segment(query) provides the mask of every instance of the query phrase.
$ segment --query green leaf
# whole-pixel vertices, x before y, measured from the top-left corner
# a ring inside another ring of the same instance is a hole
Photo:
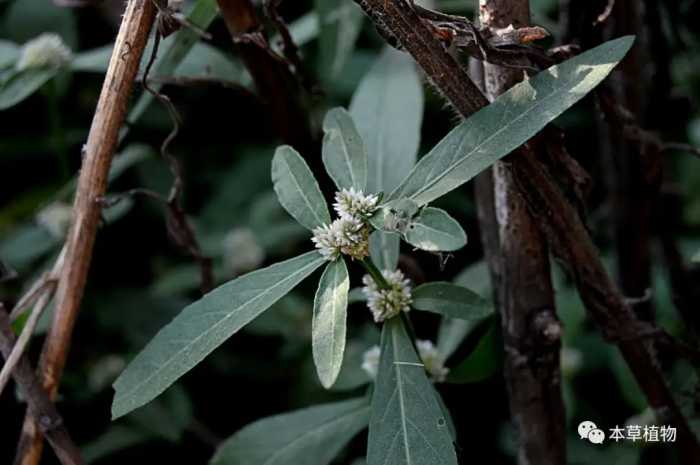
[[[454,129],[418,163],[407,177],[387,199],[409,198],[422,205],[432,201],[470,180],[480,172],[524,143],[551,121],[579,100],[603,80],[623,57],[632,45],[633,37],[627,36],[603,44],[561,64],[553,66],[534,77],[515,86]]]
[[[43,67],[41,68],[31,68],[20,71],[16,71],[14,68],[0,73],[0,110],[5,110],[19,103],[29,97],[60,72],[60,68],[54,67]]]
[[[344,108],[336,108],[329,111],[324,119],[323,128],[325,132],[322,154],[323,160],[326,170],[335,183],[338,189],[349,188],[353,187],[358,190],[365,191],[367,179],[367,154],[362,140],[349,113]]]
[[[448,407],[444,402],[444,400],[440,394],[436,390],[435,392],[437,401],[440,407],[442,414],[446,421],[449,429],[450,436],[453,442],[456,442],[457,438],[457,430]]]
[[[221,445],[212,459],[209,465],[328,465],[352,438],[368,425],[369,407],[365,398],[360,398],[341,402],[324,404],[262,419],[244,427]]]
[[[280,203],[290,215],[303,226],[310,230],[331,222],[329,211],[318,184],[307,164],[301,156],[291,146],[279,146],[276,151],[272,163],[272,182]]]
[[[398,267],[400,238],[399,234],[382,231],[373,231],[369,239],[370,255],[372,260],[380,270],[394,270]]]
[[[187,307],[170,323],[162,329],[130,364],[114,384],[115,396],[112,406],[112,418],[117,418],[149,402],[161,393],[176,380],[196,365],[221,344],[290,291],[301,281],[324,263],[324,259],[316,252],[309,252],[297,257],[242,276],[219,287]]]
[[[462,248],[467,242],[467,236],[457,221],[443,210],[431,207],[426,207],[420,213],[409,225],[405,233],[405,240],[412,245],[419,249],[432,252],[447,251],[453,251]]]
[[[453,355],[467,337],[481,324],[483,320],[466,320],[455,318],[446,317],[441,320],[438,331],[437,344],[436,344],[438,352],[446,359]]]
[[[428,379],[423,366],[407,333],[401,318],[394,318],[384,323],[382,335],[382,352],[379,369],[372,401],[372,412],[370,420],[367,461],[369,465],[456,465],[457,461],[447,421],[443,414],[432,383]]]
[[[113,44],[109,44],[101,47],[81,52],[75,55],[70,65],[71,70],[75,71],[101,73],[106,73],[113,50]]]
[[[7,8],[4,18],[3,36],[19,43],[24,43],[46,32],[53,32],[59,35],[70,48],[75,50],[78,44],[78,31],[77,22],[72,9],[58,6],[44,0],[16,0]]]
[[[12,41],[4,40],[0,39],[0,69],[10,66],[14,66],[20,54],[20,47]]]
[[[313,357],[317,372],[322,385],[327,389],[333,385],[337,378],[342,365],[346,341],[346,321],[348,301],[349,283],[348,270],[342,258],[329,263],[324,271],[319,283],[314,302],[314,311],[312,325],[312,343]]]
[[[315,0],[315,8],[317,12],[320,29],[319,39],[320,43],[320,69],[323,76],[329,80],[336,78],[343,68],[347,60],[352,53],[361,29],[364,16],[361,9],[352,2],[341,0]]]
[[[699,263],[700,263],[700,250],[698,250],[692,258],[692,262]]]
[[[413,60],[406,54],[387,47],[361,82],[352,99],[350,111],[369,154],[367,191],[371,193],[391,192],[410,171],[415,162],[420,140],[420,133],[423,110],[423,92],[420,79]]]
[[[466,288],[447,282],[432,282],[417,286],[412,291],[413,302],[411,306],[417,310],[433,312],[445,316],[467,320],[480,320],[490,316],[495,312],[492,303]]]
[[[493,322],[489,328],[484,334],[477,344],[473,351],[460,363],[451,369],[446,382],[455,383],[471,383],[484,380],[494,375],[499,370],[502,365],[502,343],[500,339],[497,326],[498,322]]]
[[[137,428],[120,425],[111,426],[105,433],[88,443],[80,446],[82,454],[86,463],[91,464],[111,455],[130,448],[144,443],[154,439],[155,435],[146,431],[142,431]]]

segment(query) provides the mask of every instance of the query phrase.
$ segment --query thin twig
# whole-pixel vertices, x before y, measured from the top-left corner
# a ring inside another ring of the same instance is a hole
[[[661,145],[661,152],[674,151],[679,151],[686,152],[700,159],[700,148],[694,146],[689,144],[674,142],[666,142]]]
[[[610,16],[614,8],[616,1],[614,0],[608,0],[606,6],[603,11],[596,19],[593,23],[594,28],[595,27],[605,22]]]
[[[55,397],[66,360],[74,327],[83,295],[91,261],[94,243],[101,216],[101,206],[98,199],[105,194],[111,161],[117,145],[119,132],[122,125],[138,68],[156,12],[152,0],[130,0],[125,11],[87,140],[75,198],[73,221],[66,242],[65,264],[57,289],[53,321],[43,348],[39,369],[42,383],[51,398]],[[40,459],[42,447],[41,431],[31,417],[26,416],[15,463],[19,465],[37,465]]]
[[[37,421],[40,430],[46,437],[60,461],[64,465],[82,465],[83,461],[79,450],[72,440],[66,428],[60,415],[46,393],[42,388],[36,374],[25,356],[20,356],[17,365],[12,373],[27,404],[30,415]],[[0,351],[8,361],[16,343],[15,338],[8,315],[0,302]]]
[[[6,359],[6,361],[0,373],[0,396],[25,350],[44,311],[47,307],[55,290],[56,284],[64,263],[65,253],[65,247],[59,255],[51,271],[45,274],[37,282],[40,286],[41,292],[37,293],[36,304],[26,322],[11,354]],[[11,315],[9,320],[13,321]]]

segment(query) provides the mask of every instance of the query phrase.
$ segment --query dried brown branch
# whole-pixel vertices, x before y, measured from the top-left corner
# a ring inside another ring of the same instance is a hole
[[[139,65],[156,12],[155,7],[151,0],[130,0],[125,11],[85,147],[83,163],[80,173],[74,206],[73,222],[66,240],[65,264],[57,287],[54,317],[43,348],[39,369],[42,385],[51,398],[55,398],[69,348],[72,334],[85,288],[98,226],[100,221],[101,205],[98,199],[104,195],[111,161],[117,145],[119,132],[123,122]],[[42,437],[41,430],[31,417],[26,416],[15,465],[37,465],[40,459],[42,447]]]
[[[541,164],[521,149],[517,155],[519,162],[512,165],[515,177],[526,200],[528,208],[544,234],[555,255],[564,262],[572,275],[589,314],[604,334],[615,341],[658,417],[676,426],[679,434],[679,445],[684,463],[700,463],[700,446],[677,405],[656,362],[653,350],[648,341],[637,338],[621,341],[614,337],[625,334],[636,334],[640,323],[608,275],[600,259],[599,253],[588,234],[582,220]],[[489,103],[469,77],[466,71],[447,51],[406,0],[356,0],[383,33],[405,48],[413,57],[442,94],[463,117],[467,117]]]
[[[280,137],[287,143],[302,151],[311,145],[311,136],[308,116],[304,108],[304,92],[296,75],[292,72],[289,61],[272,50],[262,29],[262,25],[251,0],[217,0],[222,16],[236,48],[252,77],[261,99],[268,105],[272,123]]]
[[[36,303],[29,317],[25,323],[21,333],[15,344],[11,353],[6,357],[6,361],[0,373],[0,395],[1,395],[15,368],[21,359],[38,323],[40,318],[47,307],[55,290],[56,284],[62,268],[65,255],[65,249],[63,249],[56,261],[51,271],[43,275],[36,283],[38,291],[34,294],[33,285],[29,293],[20,299],[18,303],[26,302],[35,299]],[[9,320],[13,321],[11,315]]]
[[[599,14],[593,23],[593,27],[600,25],[606,21],[607,21],[611,14],[615,6],[615,0],[608,0],[604,10]]]
[[[42,434],[46,437],[62,465],[83,465],[83,461],[79,450],[72,440],[66,428],[60,415],[46,392],[41,386],[40,382],[26,357],[21,355],[15,367],[12,371],[12,375],[17,383],[20,391],[27,403],[29,414],[37,423]],[[2,304],[0,302],[0,351],[8,361],[16,346],[16,342],[9,317]]]
[[[522,464],[561,465],[566,462],[566,418],[561,389],[560,354],[562,327],[556,315],[548,249],[544,239],[528,208],[518,185],[514,182],[512,167],[507,163],[497,162],[492,169],[494,195],[493,199],[499,244],[497,252],[501,267],[500,279],[497,284],[498,300],[504,343],[504,373],[508,389],[511,414],[517,429],[518,439],[518,461]],[[530,19],[529,0],[479,0],[480,24],[485,28],[502,28],[512,24],[512,29],[527,27]],[[523,79],[523,72],[484,62],[484,75],[485,89],[489,98],[493,99]]]
[[[170,146],[179,133],[181,125],[181,118],[179,113],[169,97],[153,88],[149,84],[149,74],[156,60],[161,39],[165,34],[160,26],[156,32],[156,34],[151,55],[144,72],[143,83],[144,88],[166,108],[171,119],[173,127],[161,144],[161,157],[166,161],[173,177],[173,184],[167,199],[156,194],[151,196],[162,200],[167,207],[166,218],[167,229],[169,236],[177,246],[198,263],[200,270],[200,289],[203,294],[209,292],[214,286],[212,259],[202,253],[194,228],[190,222],[182,205],[182,199],[184,187],[184,181],[180,164],[176,157],[170,151]],[[157,23],[162,23],[163,11],[159,10]]]

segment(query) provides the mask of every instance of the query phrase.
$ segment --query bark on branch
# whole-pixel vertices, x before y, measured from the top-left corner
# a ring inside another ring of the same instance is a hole
[[[517,429],[518,439],[518,460],[519,464],[562,465],[566,463],[565,411],[561,391],[560,355],[562,327],[556,315],[549,260],[549,252],[543,236],[528,209],[519,187],[514,181],[511,163],[497,162],[492,170],[494,192],[492,196],[499,241],[498,256],[500,275],[496,284],[505,351],[504,373],[508,389],[511,415]],[[479,0],[480,25],[489,28],[504,28],[511,25],[517,28],[529,26],[530,17],[529,0]],[[491,100],[522,80],[524,71],[483,62],[484,89]],[[518,164],[519,160],[512,160],[512,164]]]
[[[55,310],[52,325],[45,342],[40,362],[39,371],[42,383],[50,398],[55,398],[69,349],[71,337],[84,291],[101,213],[101,204],[98,200],[105,195],[110,164],[117,145],[119,131],[123,123],[129,99],[148,36],[155,18],[156,9],[152,0],[130,0],[125,11],[84,150],[84,156],[74,203],[73,223],[66,241],[66,252],[64,265],[57,288]],[[16,465],[37,465],[41,457],[42,445],[42,434],[31,416],[26,416],[15,461]]]
[[[22,395],[27,402],[28,410],[34,420],[40,425],[40,429],[49,442],[62,465],[82,465],[83,461],[79,450],[71,438],[59,413],[46,392],[41,386],[40,382],[25,355],[21,355],[12,373]],[[11,326],[10,319],[2,304],[0,304],[0,351],[5,359],[9,359],[17,342]]]

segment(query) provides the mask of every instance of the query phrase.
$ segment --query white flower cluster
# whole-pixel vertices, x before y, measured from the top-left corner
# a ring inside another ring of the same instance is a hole
[[[335,194],[335,198],[336,202],[332,205],[340,218],[352,218],[361,220],[365,220],[371,216],[376,210],[379,199],[377,195],[365,195],[361,192],[351,187],[350,189],[343,189]]]
[[[423,362],[424,366],[432,381],[436,383],[444,382],[449,372],[448,368],[444,366],[444,359],[432,342],[428,340],[417,340],[416,344],[420,358]],[[379,346],[375,345],[363,353],[363,362],[361,366],[371,379],[375,379],[378,373],[380,357],[380,350]]]
[[[15,66],[18,71],[22,71],[30,68],[59,67],[65,65],[72,59],[72,52],[63,41],[60,36],[54,33],[43,33],[24,44],[21,50],[21,54]]]
[[[416,343],[420,357],[425,366],[426,370],[430,375],[432,380],[437,383],[444,382],[449,372],[448,368],[444,366],[445,359],[439,352],[432,342],[428,340],[417,340]]]
[[[364,287],[361,289],[367,300],[367,305],[371,312],[376,323],[380,322],[398,315],[401,311],[408,312],[412,303],[411,288],[411,283],[400,270],[391,271],[385,270],[381,272],[389,287],[386,289],[381,289],[370,275],[364,275],[363,280]]]
[[[265,258],[265,251],[258,243],[252,230],[243,227],[239,227],[233,229],[227,233],[223,240],[224,257],[229,270],[234,274],[238,274],[253,270],[259,267],[263,262]]]
[[[340,217],[331,223],[318,227],[313,230],[314,235],[312,239],[316,247],[325,258],[330,261],[336,260],[342,254],[348,255],[355,259],[362,259],[369,255],[369,227],[366,220],[377,209],[378,197],[374,195],[365,195],[353,188],[342,190],[336,193],[336,201],[334,208]]]
[[[381,352],[379,345],[375,345],[364,352],[363,357],[363,361],[361,367],[368,375],[371,379],[375,379],[378,373],[378,370]]]
[[[48,231],[51,236],[58,239],[62,239],[66,237],[72,220],[72,205],[62,202],[54,202],[41,209],[35,219],[36,223]]]

